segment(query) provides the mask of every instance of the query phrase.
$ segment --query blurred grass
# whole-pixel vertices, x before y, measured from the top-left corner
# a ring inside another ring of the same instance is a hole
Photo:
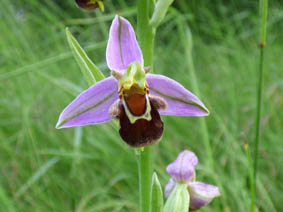
[[[82,12],[75,7],[72,1],[38,1],[34,0],[16,1],[0,0],[0,182],[0,211],[88,211],[138,211],[138,180],[136,160],[134,151],[125,145],[119,136],[115,125],[109,124],[72,129],[56,130],[55,125],[60,112],[79,92],[88,86],[72,56],[65,37],[65,27],[68,26],[96,64],[102,69],[105,75],[109,74],[105,61],[105,52],[108,30],[113,16],[117,13],[124,15],[134,24],[135,20],[135,2],[122,1],[106,1],[106,17],[98,11],[91,13]],[[163,187],[169,178],[165,170],[166,164],[172,161],[181,150],[188,148],[196,152],[200,160],[197,170],[198,180],[213,183],[212,175],[215,175],[222,188],[222,196],[200,211],[249,211],[249,198],[248,161],[245,154],[243,144],[253,140],[254,129],[256,71],[257,63],[258,2],[234,1],[218,0],[214,2],[191,0],[177,0],[174,7],[184,14],[179,17],[190,25],[194,41],[193,57],[202,99],[211,111],[211,115],[206,119],[212,145],[215,173],[209,173],[198,118],[163,117],[166,128],[163,139],[156,147],[155,167]],[[283,182],[283,130],[283,62],[282,58],[283,40],[283,11],[281,2],[273,0],[270,4],[266,57],[264,95],[264,104],[258,178],[259,184],[257,205],[261,211],[283,211],[282,198]],[[171,77],[191,89],[184,47],[180,42],[181,34],[178,30],[175,14],[170,12],[157,32],[154,66],[156,73],[161,73]]]

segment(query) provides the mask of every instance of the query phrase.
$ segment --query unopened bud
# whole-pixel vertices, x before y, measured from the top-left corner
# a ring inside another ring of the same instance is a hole
[[[187,189],[187,185],[182,183],[176,183],[176,185],[170,195],[165,204],[164,208],[164,212],[187,212],[189,211],[189,207],[190,199],[189,193]]]
[[[151,212],[162,212],[163,210],[163,195],[162,188],[158,179],[158,177],[156,173],[154,173],[152,179],[151,196]]]

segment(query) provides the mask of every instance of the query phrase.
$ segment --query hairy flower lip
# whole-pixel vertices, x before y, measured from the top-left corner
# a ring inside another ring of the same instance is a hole
[[[151,118],[147,120],[143,117],[140,117],[137,119],[132,123],[130,119],[131,115],[127,114],[126,113],[126,107],[121,102],[120,105],[120,115],[119,113],[120,128],[119,132],[121,136],[126,143],[132,147],[140,147],[154,144],[158,142],[161,138],[163,134],[164,125],[159,114],[157,110],[152,104],[149,100],[150,116]]]
[[[137,120],[142,119],[149,121],[151,121],[152,118],[151,113],[151,109],[152,109],[148,95],[145,95],[145,100],[144,113],[143,113],[140,115],[136,115],[132,113],[130,108],[125,100],[122,100],[122,103],[124,107],[125,112],[131,124],[134,124]]]

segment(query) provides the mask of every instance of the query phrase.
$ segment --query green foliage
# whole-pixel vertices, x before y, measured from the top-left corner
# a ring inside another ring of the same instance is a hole
[[[110,73],[105,62],[105,52],[109,27],[116,12],[126,17],[135,25],[134,1],[105,1],[105,14],[98,11],[87,13],[76,8],[72,1],[39,1],[35,0],[21,1],[0,0],[0,7],[0,132],[0,211],[17,212],[45,211],[122,212],[138,212],[138,179],[136,158],[133,150],[126,146],[119,136],[117,126],[112,123],[96,126],[83,127],[79,130],[72,129],[56,130],[55,125],[61,111],[80,92],[88,86],[76,63],[66,41],[65,28],[69,27],[90,58],[94,58],[98,68],[108,77]],[[201,211],[241,211],[245,212],[249,210],[249,179],[248,160],[243,147],[244,142],[253,142],[254,129],[256,69],[258,65],[258,2],[242,1],[218,1],[180,0],[172,5],[181,12],[178,19],[186,22],[190,27],[194,42],[193,55],[196,76],[198,80],[201,99],[212,113],[206,119],[212,150],[215,173],[209,171],[198,118],[163,117],[166,127],[162,141],[156,146],[154,167],[163,188],[170,176],[166,173],[166,165],[174,160],[179,152],[185,148],[195,151],[200,161],[197,170],[199,180],[209,183],[219,182],[222,195]],[[282,4],[277,0],[270,2],[265,59],[265,79],[261,131],[262,137],[259,151],[258,178],[258,207],[262,212],[283,211],[282,201],[283,179],[282,159],[283,93],[282,27],[283,19]],[[156,33],[154,64],[154,72],[164,74],[182,83],[187,89],[192,89],[188,64],[186,60],[182,36],[179,32],[176,18],[170,9]]]
[[[66,29],[66,34],[69,45],[77,62],[78,63],[83,74],[89,85],[90,86],[96,83],[96,81],[100,81],[100,80],[104,79],[104,76],[99,69],[89,58],[83,49],[76,40],[71,33],[67,27]]]
[[[151,18],[150,23],[152,26],[156,28],[162,21],[164,18],[167,12],[169,7],[173,2],[175,0],[158,0],[156,4],[155,5],[154,11]]]
[[[152,179],[151,192],[151,212],[163,212],[163,194],[162,187],[159,181],[158,177],[156,173],[153,173]]]

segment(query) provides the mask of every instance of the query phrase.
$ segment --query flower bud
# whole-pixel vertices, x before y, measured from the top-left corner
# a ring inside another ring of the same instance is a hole
[[[187,189],[187,185],[183,183],[176,183],[176,185],[168,198],[164,207],[164,212],[188,212],[189,210],[190,198],[189,193]]]
[[[158,179],[158,177],[156,173],[153,173],[152,181],[151,194],[151,212],[162,212],[163,210],[163,195],[162,188]]]

